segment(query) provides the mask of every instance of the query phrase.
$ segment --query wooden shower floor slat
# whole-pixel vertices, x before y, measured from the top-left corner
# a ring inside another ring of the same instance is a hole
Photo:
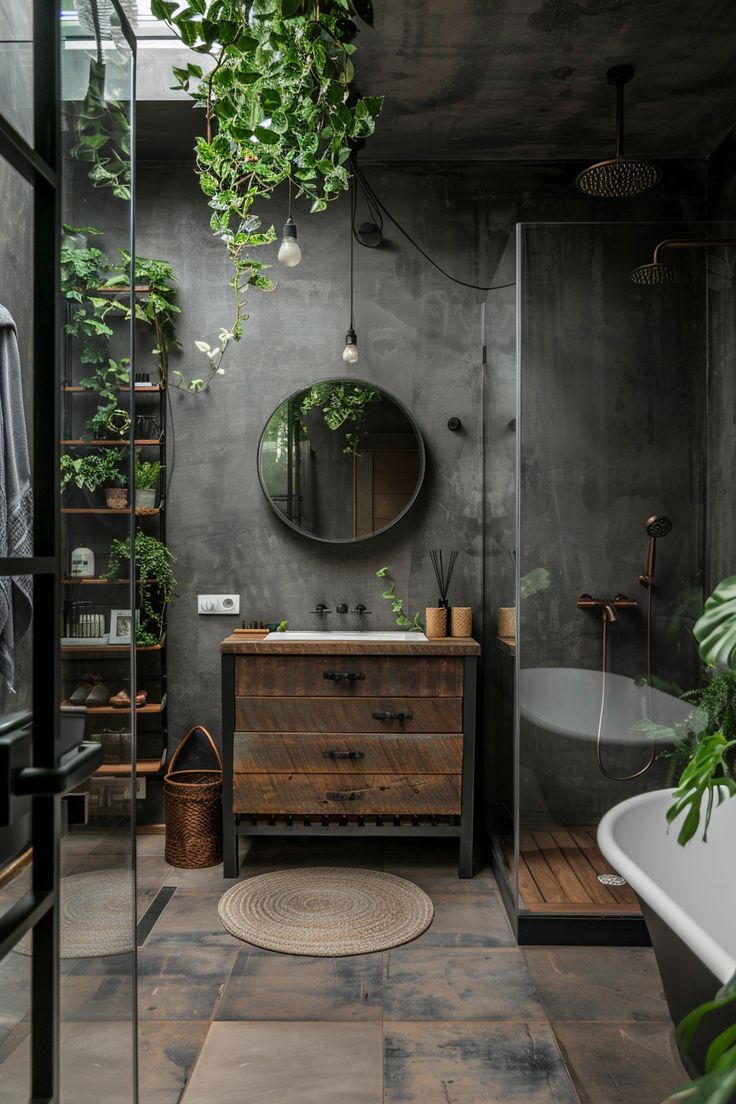
[[[520,834],[519,886],[523,907],[532,912],[611,913],[640,914],[637,897],[629,886],[605,886],[598,881],[597,874],[614,872],[598,850],[594,828],[554,828],[524,832]],[[509,837],[502,842],[507,864],[513,869],[513,843]]]

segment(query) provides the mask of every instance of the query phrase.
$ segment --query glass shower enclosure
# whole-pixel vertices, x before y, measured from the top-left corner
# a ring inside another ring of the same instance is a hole
[[[691,627],[702,609],[706,576],[706,410],[709,364],[708,312],[717,296],[733,284],[726,249],[662,251],[662,260],[678,265],[672,282],[652,283],[654,269],[632,276],[663,240],[732,238],[732,228],[724,225],[598,223],[594,224],[520,224],[503,264],[516,270],[516,289],[489,298],[486,308],[487,379],[486,532],[491,536],[484,588],[494,632],[487,644],[486,777],[495,863],[504,897],[521,942],[646,942],[637,899],[603,859],[596,845],[596,827],[605,811],[632,794],[673,784],[681,767],[690,707],[680,696],[703,681]],[[496,638],[496,607],[515,607],[515,637]],[[514,469],[515,497],[504,490],[497,473]]]

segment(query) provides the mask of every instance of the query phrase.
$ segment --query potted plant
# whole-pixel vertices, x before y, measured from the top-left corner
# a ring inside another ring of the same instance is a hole
[[[713,809],[725,799],[736,797],[736,784],[731,754],[736,748],[736,575],[721,581],[706,602],[704,611],[693,630],[701,659],[712,672],[710,680],[695,700],[706,716],[705,726],[694,742],[667,815],[670,824],[685,811],[677,841],[685,847],[702,826],[705,839]],[[686,1099],[694,1104],[728,1104],[736,1093],[736,1026],[733,1021],[714,1038],[708,1051],[703,1075],[692,1082],[679,1088],[664,1104]],[[736,1002],[736,973],[711,1000],[695,1008],[678,1027],[677,1032],[685,1051],[705,1017],[724,1014],[724,1010]],[[730,871],[723,871],[722,877],[730,877]]]
[[[80,490],[96,491],[100,486],[104,487],[107,507],[114,509],[119,509],[127,507],[126,475],[117,465],[124,459],[124,451],[117,449],[102,449],[88,455],[76,456],[67,453],[60,457],[60,470],[61,476],[60,487],[62,494],[72,482]]]
[[[136,507],[143,509],[153,509],[156,505],[156,495],[160,473],[163,467],[159,460],[142,460],[139,449],[136,454],[135,469]]]

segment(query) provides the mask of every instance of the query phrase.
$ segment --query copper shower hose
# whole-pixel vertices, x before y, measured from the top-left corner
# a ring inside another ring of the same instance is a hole
[[[610,773],[604,765],[602,755],[602,734],[606,700],[608,627],[609,623],[604,611],[602,637],[602,685],[601,702],[596,741],[596,757],[598,766],[602,774],[610,780],[621,782],[634,780],[647,772],[653,765],[656,753],[656,742],[651,737],[651,748],[647,762],[640,769],[633,773],[621,776]],[[651,715],[651,624],[652,602],[652,588],[651,583],[647,588],[647,603],[646,620],[647,682],[649,689]]]

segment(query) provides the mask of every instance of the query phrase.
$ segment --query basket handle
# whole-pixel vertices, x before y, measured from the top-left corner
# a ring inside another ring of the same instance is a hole
[[[223,770],[221,757],[216,744],[210,732],[203,725],[194,725],[180,742],[174,754],[168,764],[165,777],[173,771],[177,758],[194,733],[198,731],[203,733],[206,737],[210,744],[218,763],[218,769]]]

